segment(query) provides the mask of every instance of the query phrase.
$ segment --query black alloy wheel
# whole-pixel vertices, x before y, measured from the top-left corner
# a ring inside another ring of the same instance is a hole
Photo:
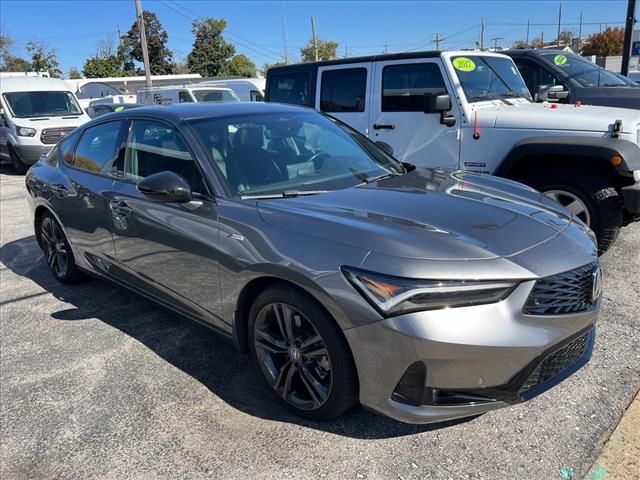
[[[62,283],[71,284],[77,283],[86,279],[85,275],[76,266],[74,257],[68,242],[62,229],[54,217],[49,213],[44,213],[41,218],[38,230],[38,239],[48,266],[55,278]]]

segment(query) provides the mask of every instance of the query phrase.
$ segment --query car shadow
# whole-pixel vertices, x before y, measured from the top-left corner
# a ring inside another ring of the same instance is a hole
[[[308,421],[292,414],[279,404],[273,394],[260,382],[248,356],[237,352],[231,342],[210,330],[163,308],[125,289],[102,281],[94,280],[71,286],[58,283],[49,271],[33,235],[3,245],[0,249],[0,259],[5,268],[34,282],[45,290],[72,307],[50,313],[53,318],[62,321],[79,321],[96,318],[142,343],[166,361],[199,381],[213,393],[234,408],[251,415],[270,420],[287,422],[344,436],[363,439],[377,439],[403,436],[440,429],[471,420],[467,419],[427,425],[408,425],[369,412],[358,406],[338,419],[325,422]],[[3,299],[0,303],[18,302],[34,295],[26,295],[16,299]]]

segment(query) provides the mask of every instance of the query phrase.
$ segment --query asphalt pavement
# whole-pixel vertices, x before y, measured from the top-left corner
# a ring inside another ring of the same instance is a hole
[[[404,425],[357,408],[335,422],[319,423],[304,421],[284,411],[255,377],[247,357],[236,353],[230,343],[211,332],[122,289],[95,280],[76,286],[59,285],[50,275],[36,243],[25,197],[24,178],[0,169],[0,477],[4,479],[269,479],[273,478],[424,479],[542,479],[583,478],[640,387],[640,223],[624,229],[616,245],[601,259],[604,271],[604,296],[593,358],[589,364],[560,385],[529,402],[464,421],[424,426]]]

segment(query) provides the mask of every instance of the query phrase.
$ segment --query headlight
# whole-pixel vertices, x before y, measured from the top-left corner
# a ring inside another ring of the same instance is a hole
[[[36,131],[35,129],[27,127],[16,127],[16,131],[17,135],[27,137],[32,137],[35,135]]]
[[[363,296],[379,311],[385,316],[389,316],[418,311],[467,306],[494,303],[506,298],[513,290],[517,286],[517,282],[507,281],[435,280],[428,280],[408,279],[378,274],[356,269],[343,267],[342,271],[346,277]]]

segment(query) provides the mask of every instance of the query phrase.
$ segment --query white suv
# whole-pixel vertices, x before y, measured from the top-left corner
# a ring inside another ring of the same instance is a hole
[[[640,212],[640,112],[631,109],[534,103],[524,82],[512,60],[504,55],[485,52],[461,51],[457,52],[420,52],[366,57],[274,67],[268,70],[266,101],[305,105],[328,113],[358,130],[403,161],[419,165],[448,167],[498,175],[521,181],[542,191],[562,204],[593,229],[597,236],[601,254],[613,243],[622,226],[638,218]]]

